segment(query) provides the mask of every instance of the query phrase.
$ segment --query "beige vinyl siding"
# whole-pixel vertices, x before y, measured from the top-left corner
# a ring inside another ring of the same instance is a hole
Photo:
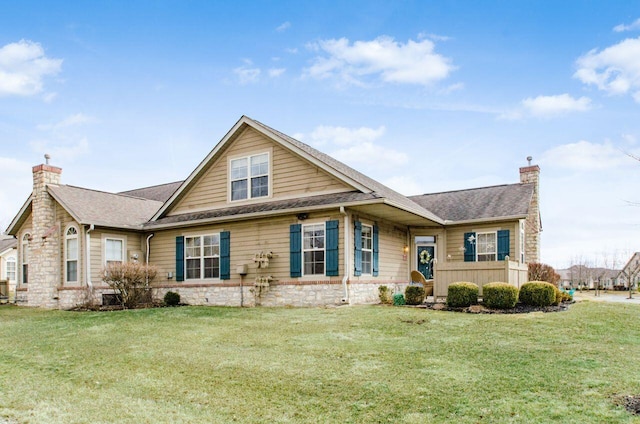
[[[239,202],[228,202],[228,161],[230,157],[239,157],[268,151],[270,155],[270,164],[271,191],[269,199],[285,198],[304,194],[341,191],[349,191],[353,189],[336,178],[298,156],[251,128],[247,128],[238,138],[231,142],[227,147],[194,183],[181,200],[171,210],[167,215],[174,215],[197,210],[214,209],[218,207],[227,207]]]
[[[182,282],[175,282],[176,265],[175,260],[176,237],[181,236],[213,234],[223,231],[230,231],[230,242],[231,282],[239,283],[240,277],[236,270],[238,265],[247,264],[248,274],[242,279],[245,284],[253,284],[257,276],[272,276],[276,283],[291,281],[290,272],[290,225],[298,223],[304,224],[323,223],[330,220],[339,220],[340,226],[339,259],[340,263],[339,267],[340,277],[330,277],[322,276],[302,277],[301,280],[315,280],[324,281],[331,280],[340,281],[344,271],[343,221],[342,216],[335,212],[310,214],[305,221],[298,221],[295,216],[239,222],[163,231],[157,231],[151,241],[150,262],[158,268],[157,284],[195,284],[204,282],[199,280],[186,280]],[[269,268],[259,270],[253,260],[254,255],[262,252],[273,252],[274,256],[270,261]],[[223,283],[228,281],[205,280],[206,283]],[[168,272],[172,273],[174,278],[170,280],[166,277]]]
[[[358,242],[354,238],[354,221],[359,221],[364,225],[368,225],[372,226],[377,223],[378,227],[379,247],[379,271],[378,276],[374,277],[371,275],[364,274],[358,277],[353,276],[354,270],[354,258],[350,262],[351,266],[350,275],[354,282],[361,281],[374,281],[387,282],[391,281],[404,282],[408,281],[410,269],[410,257],[408,253],[407,259],[403,261],[403,249],[407,243],[407,238],[408,230],[392,224],[385,221],[379,222],[370,217],[354,216],[351,225],[350,244],[351,242],[350,255],[353,255],[355,243]]]
[[[487,232],[501,230],[509,230],[510,245],[509,256],[511,260],[518,261],[518,255],[519,245],[516,238],[519,237],[519,221],[513,222],[499,223],[462,226],[458,227],[450,227],[446,229],[446,252],[450,257],[449,261],[464,261],[464,234],[468,232]]]
[[[90,245],[91,267],[91,280],[94,285],[102,283],[102,275],[105,265],[105,257],[103,249],[103,242],[105,237],[110,237],[124,239],[125,243],[123,253],[125,261],[129,261],[127,252],[135,250],[143,252],[143,256],[139,258],[139,262],[144,263],[145,259],[144,254],[144,249],[142,249],[143,241],[143,236],[140,234],[107,229],[95,229],[89,233],[91,240]]]

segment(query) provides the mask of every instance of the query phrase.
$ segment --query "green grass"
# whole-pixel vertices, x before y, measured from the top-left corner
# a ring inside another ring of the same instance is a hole
[[[640,395],[640,341],[640,306],[583,302],[562,313],[514,315],[474,315],[409,308],[372,306],[331,309],[296,309],[187,307],[111,312],[69,312],[0,307],[0,423],[227,423],[232,422],[441,423],[567,423],[640,422],[611,400],[617,394]]]

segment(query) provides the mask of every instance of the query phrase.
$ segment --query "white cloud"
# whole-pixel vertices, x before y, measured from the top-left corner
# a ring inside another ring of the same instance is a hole
[[[278,26],[276,29],[277,32],[283,32],[290,28],[291,27],[291,23],[287,21]]]
[[[386,186],[406,196],[424,194],[422,184],[415,179],[418,177],[412,177],[404,175],[398,175],[382,181]]]
[[[640,18],[636,20],[632,23],[627,25],[623,24],[616,25],[613,29],[613,31],[618,32],[630,31],[635,30],[639,30],[640,28]]]
[[[286,48],[285,51],[286,52],[290,54],[296,54],[298,53],[298,49],[296,48]]]
[[[448,41],[452,39],[452,38],[448,36],[444,36],[436,34],[430,33],[419,33],[417,38],[420,39],[426,39],[424,38],[430,39],[436,41]]]
[[[268,75],[273,78],[277,77],[283,74],[286,70],[285,68],[272,68],[268,70]]]
[[[45,76],[57,74],[61,69],[62,59],[51,59],[46,57],[42,46],[38,43],[26,40],[22,40],[16,43],[10,43],[0,48],[0,96],[16,95],[19,96],[29,96],[37,94],[43,91],[43,80]]]
[[[234,69],[233,71],[236,76],[241,84],[246,85],[244,84],[256,83],[259,79],[261,72],[260,68],[253,68],[246,66],[242,66]]]
[[[576,99],[565,93],[565,94],[550,96],[540,96],[533,98],[528,98],[522,101],[522,104],[529,113],[535,116],[542,117],[550,117],[569,112],[586,111],[591,109],[591,100],[586,97],[581,97]]]
[[[640,165],[627,156],[623,151],[616,147],[611,142],[607,141],[600,144],[583,140],[575,143],[560,145],[549,150],[544,153],[541,160],[541,165],[556,169],[561,169],[573,171],[578,171],[613,170],[625,167],[640,167]],[[628,152],[632,154],[636,154],[636,152]]]
[[[353,128],[326,126],[320,126],[307,136],[303,134],[295,134],[296,137],[316,146],[324,146],[322,150],[330,152],[331,156],[353,167],[378,169],[383,162],[386,167],[399,166],[404,164],[408,161],[408,157],[405,153],[374,143],[385,134],[386,129],[383,125],[376,129],[367,127]]]
[[[389,83],[429,85],[446,78],[455,68],[451,63],[450,59],[434,52],[435,44],[429,40],[416,41],[410,40],[405,44],[397,42],[392,38],[387,36],[382,36],[370,41],[356,41],[351,43],[347,38],[324,40],[308,45],[309,50],[322,52],[327,55],[316,57],[312,66],[304,70],[304,75],[318,79],[336,78],[343,83],[363,86],[366,85],[366,77],[378,77],[381,81]]]
[[[636,102],[640,103],[640,37],[625,40],[601,51],[595,49],[580,57],[577,61],[578,69],[573,76],[586,84],[595,85],[601,90],[613,95],[631,94]]]

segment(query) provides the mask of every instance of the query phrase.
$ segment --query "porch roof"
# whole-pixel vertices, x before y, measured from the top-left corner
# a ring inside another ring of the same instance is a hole
[[[466,221],[496,219],[511,217],[520,217],[525,218],[528,214],[534,191],[534,183],[524,184],[512,184],[486,187],[413,196],[409,196],[411,200],[445,220],[449,224]]]

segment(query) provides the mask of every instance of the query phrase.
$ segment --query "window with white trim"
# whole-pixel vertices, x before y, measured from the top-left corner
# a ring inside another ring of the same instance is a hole
[[[486,233],[477,233],[476,235],[477,257],[477,261],[495,261],[497,257],[497,232],[488,232]]]
[[[185,236],[185,261],[186,279],[207,279],[220,278],[220,234],[210,234],[212,235]]]
[[[362,244],[361,248],[362,262],[362,274],[372,274],[373,241],[373,227],[368,225],[362,224],[361,231],[361,240]]]
[[[124,260],[124,239],[109,238],[105,238],[105,263],[107,266],[113,263],[122,263]]]
[[[78,232],[76,228],[72,226],[73,227],[69,227],[65,235],[65,255],[66,277],[66,282],[78,282],[78,253],[79,249],[78,242]]]
[[[303,244],[302,246],[303,262],[303,275],[325,275],[325,223],[319,224],[302,225]]]
[[[7,259],[6,264],[6,279],[10,281],[15,281],[16,279],[16,274],[17,270],[16,259],[12,257],[11,257]]]
[[[242,200],[269,196],[269,153],[263,153],[255,155],[230,160],[230,197],[231,201]]]
[[[29,252],[29,240],[31,239],[31,235],[29,233],[25,233],[22,239],[21,253],[22,271],[22,284],[28,284],[28,274]]]

